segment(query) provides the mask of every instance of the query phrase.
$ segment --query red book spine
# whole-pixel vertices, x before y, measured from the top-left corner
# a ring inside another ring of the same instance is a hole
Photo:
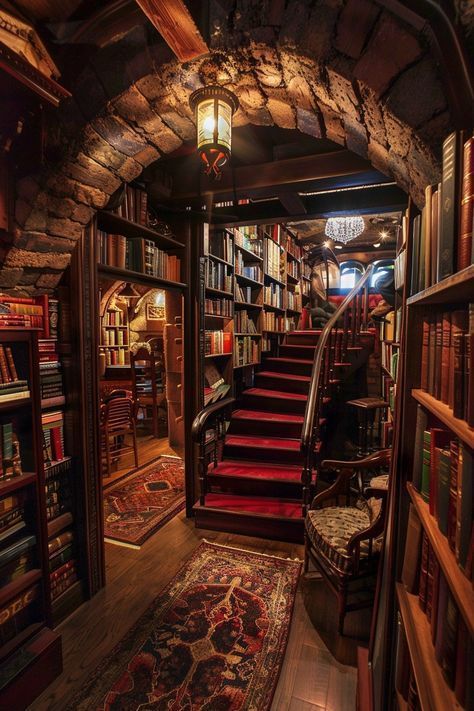
[[[464,413],[463,380],[464,342],[464,338],[462,333],[459,333],[454,336],[453,342],[454,358],[454,371],[453,375],[454,381],[454,394],[453,413],[456,418],[463,418]]]
[[[7,363],[6,355],[4,346],[0,344],[0,368],[1,378],[3,383],[7,383],[12,382],[12,378],[11,378]]]
[[[458,480],[459,454],[459,443],[454,439],[450,444],[451,461],[450,474],[450,485],[448,509],[448,530],[447,535],[448,543],[452,551],[455,552],[456,542],[457,512]]]
[[[13,381],[17,381],[18,377],[15,365],[11,348],[11,347],[6,346],[5,349],[6,358],[11,377]]]
[[[443,403],[448,404],[449,394],[449,372],[450,350],[451,328],[451,322],[450,313],[448,312],[443,314],[442,325],[442,339],[440,379],[441,384],[440,391],[440,398]]]
[[[465,409],[465,418],[468,424],[472,428],[474,428],[474,332],[473,332],[466,335],[465,346],[465,371],[464,375],[465,379],[465,400],[466,404]]]
[[[61,427],[54,427],[51,431],[52,446],[53,452],[53,458],[56,460],[63,460],[64,456],[61,437]]]
[[[429,322],[426,318],[423,322],[422,352],[421,355],[421,379],[420,386],[423,391],[428,392],[428,368],[429,348],[429,344],[430,326]]]

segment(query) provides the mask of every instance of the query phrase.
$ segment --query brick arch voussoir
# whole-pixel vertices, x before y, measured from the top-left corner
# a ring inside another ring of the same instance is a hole
[[[138,177],[144,168],[193,138],[195,129],[188,101],[191,91],[211,80],[229,86],[239,98],[240,106],[234,125],[254,124],[296,128],[309,135],[328,138],[369,159],[376,168],[393,179],[412,196],[417,204],[423,204],[425,184],[439,180],[439,142],[451,125],[443,91],[432,58],[412,37],[409,48],[396,64],[374,74],[368,70],[377,52],[377,32],[358,58],[352,56],[339,38],[340,49],[325,57],[273,33],[251,38],[240,47],[212,49],[210,55],[182,65],[166,53],[152,53],[137,49],[126,72],[128,86],[118,85],[119,93],[113,97],[114,86],[100,81],[108,88],[101,107],[71,131],[71,121],[64,121],[63,134],[58,143],[66,147],[64,157],[41,176],[31,176],[18,184],[12,245],[6,253],[0,273],[0,288],[31,293],[53,289],[60,279],[82,230],[96,211],[106,205],[112,193],[123,183]],[[413,102],[413,89],[421,78],[430,85],[418,91],[419,102]],[[76,115],[74,98],[63,109],[63,116]],[[382,23],[381,33],[388,30]],[[91,67],[84,70],[90,76]]]

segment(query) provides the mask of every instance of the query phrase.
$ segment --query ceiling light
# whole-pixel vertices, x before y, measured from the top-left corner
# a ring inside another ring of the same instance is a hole
[[[343,249],[343,245],[335,245],[335,249],[341,250]]]
[[[231,156],[231,149],[232,117],[239,105],[237,97],[226,88],[215,85],[211,85],[195,90],[189,100],[190,105],[195,114],[197,137],[197,148],[204,163],[204,170],[207,175],[219,180],[223,167]]]
[[[382,240],[382,241],[389,237],[389,234],[387,230],[381,230],[380,232],[380,236]]]
[[[323,242],[323,246],[326,248],[330,248],[331,246],[331,242],[330,240],[326,240]]]
[[[350,241],[358,237],[364,231],[365,227],[364,219],[360,216],[348,216],[344,217],[332,217],[327,220],[325,228],[325,232],[326,236],[331,237],[333,240],[341,242],[345,244]]]
[[[379,248],[381,246],[381,242],[374,243],[374,248]]]

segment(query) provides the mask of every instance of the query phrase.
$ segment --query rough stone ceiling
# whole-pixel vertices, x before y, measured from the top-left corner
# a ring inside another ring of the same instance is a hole
[[[294,0],[256,3],[243,0],[211,3],[211,56],[181,65],[161,43],[151,44],[148,29],[140,24],[117,41],[88,55],[83,66],[77,66],[71,99],[63,105],[49,134],[48,155],[61,156],[42,174],[24,179],[19,186],[14,239],[0,275],[0,287],[22,286],[26,292],[55,287],[83,228],[96,210],[105,207],[110,196],[123,182],[137,178],[145,167],[194,138],[195,126],[187,101],[191,91],[209,81],[219,81],[237,94],[241,107],[235,117],[235,126],[248,124],[296,128],[312,137],[328,139],[370,160],[374,167],[394,179],[422,205],[425,185],[439,180],[440,145],[452,124],[443,84],[427,38],[370,0]]]

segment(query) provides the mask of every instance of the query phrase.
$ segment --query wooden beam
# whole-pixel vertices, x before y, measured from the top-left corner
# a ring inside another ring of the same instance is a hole
[[[348,150],[344,149],[322,154],[317,154],[254,165],[239,166],[235,170],[235,188],[237,192],[243,192],[269,186],[276,186],[306,182],[310,180],[357,174],[371,169],[370,163]],[[196,196],[197,191],[196,178],[192,171],[187,170],[179,175],[175,183],[176,187],[173,191],[172,198],[177,200],[188,199]],[[220,182],[201,181],[201,196],[210,195],[217,196],[227,193],[233,193],[234,183],[231,169],[225,169]]]
[[[137,3],[154,26],[181,62],[186,62],[208,53],[209,49],[183,0],[136,0]]]
[[[278,195],[279,199],[283,206],[287,211],[289,215],[302,214],[306,214],[306,208],[300,196],[296,193],[282,193]]]

